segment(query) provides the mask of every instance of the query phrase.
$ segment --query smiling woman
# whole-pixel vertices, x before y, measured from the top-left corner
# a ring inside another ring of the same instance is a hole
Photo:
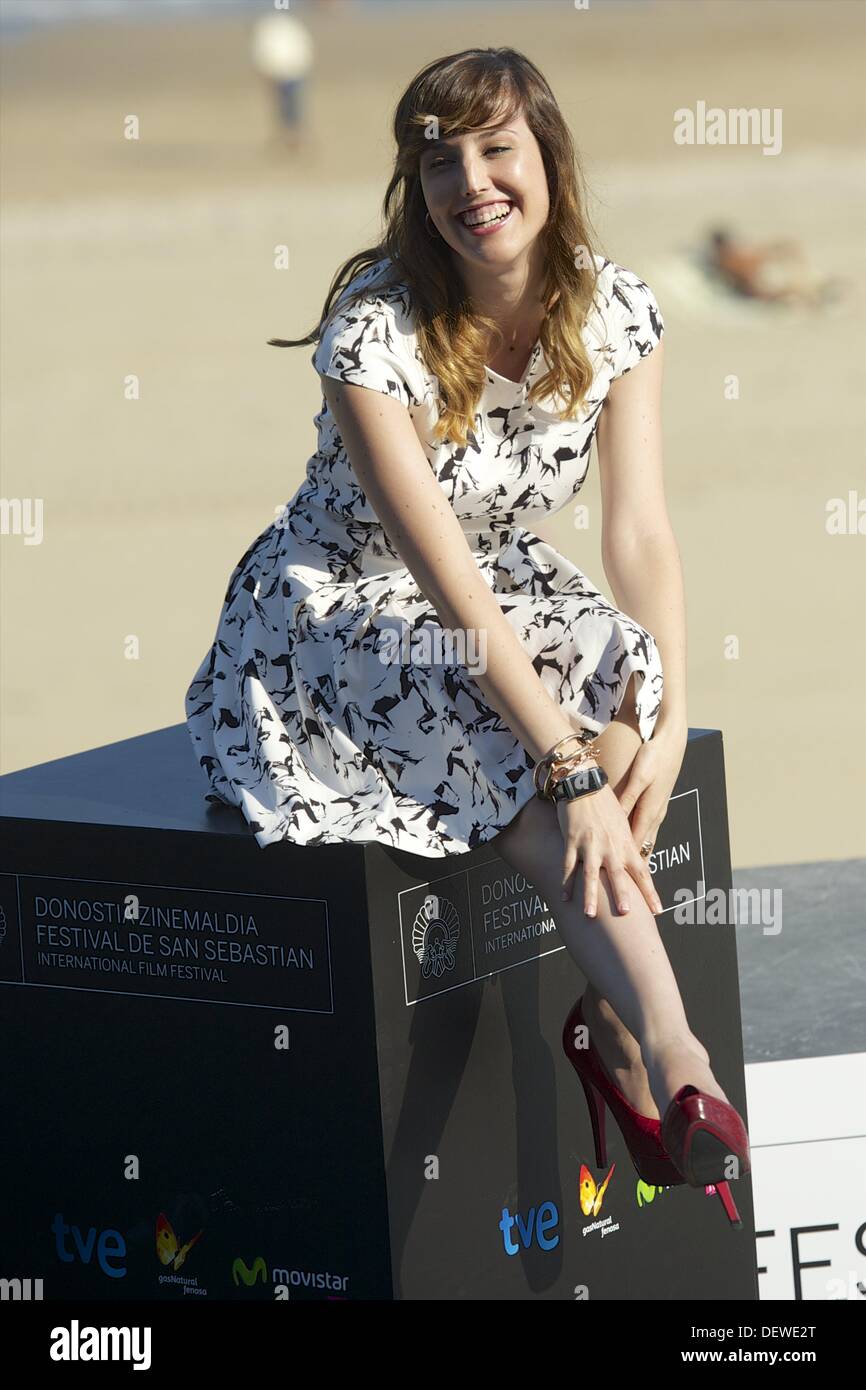
[[[512,115],[514,127],[501,126],[456,138],[452,142],[436,140],[420,160],[421,183],[430,216],[445,237],[449,221],[455,222],[476,237],[484,237],[498,230],[513,230],[522,217],[525,228],[537,222],[532,234],[536,237],[548,220],[549,206],[547,183],[539,146],[522,113],[518,111]],[[467,204],[461,192],[467,175],[467,166],[481,171],[486,164],[490,169],[491,188],[488,194]],[[504,136],[509,138],[509,143],[500,143]]]
[[[426,221],[434,223],[447,243],[449,224],[456,223],[471,240],[496,241],[495,248],[485,244],[481,266],[515,262],[514,230],[521,227],[534,243],[548,220],[550,208],[546,174],[538,143],[519,108],[507,117],[514,123],[469,132],[450,141],[437,139],[421,157],[419,167],[428,211]],[[497,293],[492,304],[485,299],[489,270],[472,275],[465,264],[460,272],[478,313],[487,313],[492,320],[489,368],[501,370],[513,380],[520,380],[547,313],[544,305],[538,304],[534,315],[526,309],[519,280],[511,286],[516,321],[511,322],[508,288],[498,276]],[[490,192],[467,203],[455,186],[467,180],[466,166],[477,166],[482,179],[485,165],[493,165]]]
[[[663,491],[660,407],[664,322],[653,292],[637,274],[594,249],[571,137],[547,82],[530,60],[510,49],[473,49],[431,63],[410,82],[394,113],[395,165],[384,199],[385,235],[338,270],[316,326],[303,340],[271,340],[281,347],[309,344],[323,391],[316,448],[303,483],[280,517],[253,542],[231,574],[216,637],[186,692],[188,726],[213,797],[241,807],[260,846],[284,840],[307,845],[375,841],[429,857],[459,855],[489,841],[546,896],[559,932],[588,980],[585,1013],[603,1061],[619,1068],[620,1095],[644,1107],[638,1128],[648,1181],[695,1181],[690,1145],[701,1120],[686,1098],[698,1094],[715,1136],[702,1145],[701,1181],[715,1181],[730,1212],[719,1143],[749,1165],[744,1133],[690,1027],[652,915],[661,909],[646,862],[682,762],[685,740],[683,583]],[[595,440],[602,483],[602,553],[618,604],[530,528],[570,503],[586,477]],[[427,643],[407,648],[401,636],[443,628],[484,642]],[[471,670],[453,654],[482,648],[487,659]],[[662,1112],[673,1153],[661,1145]]]
[[[663,678],[660,652],[650,628],[606,599],[578,568],[527,528],[570,503],[586,478],[591,450],[612,385],[655,348],[663,333],[661,310],[642,279],[590,248],[570,135],[542,74],[513,50],[472,50],[424,69],[404,94],[395,113],[396,169],[385,198],[386,234],[381,244],[352,258],[336,276],[318,327],[301,342],[318,342],[311,360],[324,385],[318,444],[304,483],[283,513],[235,568],[217,638],[188,692],[191,731],[214,795],[242,806],[262,846],[283,837],[309,844],[380,838],[423,855],[458,854],[499,834],[534,794],[533,767],[554,741],[577,730],[586,743],[630,707],[638,741],[648,742],[660,719]],[[463,636],[483,627],[488,669],[471,674],[459,663],[386,663],[395,627],[442,623]],[[424,516],[433,554],[406,532],[405,515]],[[643,492],[643,511],[658,530],[660,498]],[[645,864],[632,865],[649,892]]]

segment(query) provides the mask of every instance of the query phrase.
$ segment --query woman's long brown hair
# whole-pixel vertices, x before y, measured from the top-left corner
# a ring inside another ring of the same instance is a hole
[[[580,332],[594,298],[597,275],[594,244],[585,207],[585,183],[568,128],[545,78],[528,58],[511,48],[471,49],[433,61],[413,78],[396,107],[392,128],[397,148],[394,169],[383,202],[384,233],[379,243],[353,255],[335,274],[317,326],[302,340],[270,339],[271,346],[302,346],[319,341],[336,301],[353,278],[387,256],[391,263],[375,281],[375,290],[402,284],[409,288],[420,355],[440,384],[439,418],[434,435],[465,447],[485,382],[485,365],[490,335],[503,337],[495,321],[475,310],[454,268],[452,248],[439,236],[431,237],[425,225],[426,206],[419,173],[420,157],[429,144],[428,132],[435,117],[439,139],[507,121],[521,111],[540,146],[547,178],[551,211],[543,231],[545,279],[543,298],[548,310],[539,335],[549,370],[531,386],[528,401],[555,395],[562,404],[561,419],[574,418],[592,382],[594,371]],[[340,310],[372,292],[367,285],[342,299]]]

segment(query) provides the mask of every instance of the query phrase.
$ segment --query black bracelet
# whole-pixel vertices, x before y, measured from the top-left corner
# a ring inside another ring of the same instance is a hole
[[[563,800],[573,800],[599,790],[608,783],[608,776],[602,767],[596,766],[582,769],[578,769],[555,784],[548,799],[556,801]]]

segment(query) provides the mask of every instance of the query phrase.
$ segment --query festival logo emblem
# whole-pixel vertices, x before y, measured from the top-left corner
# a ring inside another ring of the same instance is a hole
[[[421,974],[425,979],[432,975],[437,978],[454,969],[456,962],[460,928],[459,917],[455,907],[448,899],[429,893],[416,916],[413,926],[412,945],[421,967]]]

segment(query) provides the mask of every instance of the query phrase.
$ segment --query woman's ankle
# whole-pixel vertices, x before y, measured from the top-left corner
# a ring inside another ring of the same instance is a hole
[[[681,1032],[672,1032],[668,1031],[645,1034],[640,1043],[641,1058],[648,1070],[683,1055],[695,1056],[708,1066],[710,1061],[708,1051],[694,1034],[687,1028]]]
[[[621,1053],[623,1061],[632,1063],[641,1061],[641,1050],[638,1042],[619,1018],[609,1001],[594,992],[584,995],[583,1011],[591,1032],[594,1026],[597,1033],[602,1032],[613,1046]]]
[[[659,1113],[663,1116],[673,1097],[683,1085],[690,1084],[712,1096],[729,1103],[728,1098],[714,1076],[706,1049],[692,1034],[656,1041],[652,1047],[646,1047],[642,1054],[651,1091]]]

